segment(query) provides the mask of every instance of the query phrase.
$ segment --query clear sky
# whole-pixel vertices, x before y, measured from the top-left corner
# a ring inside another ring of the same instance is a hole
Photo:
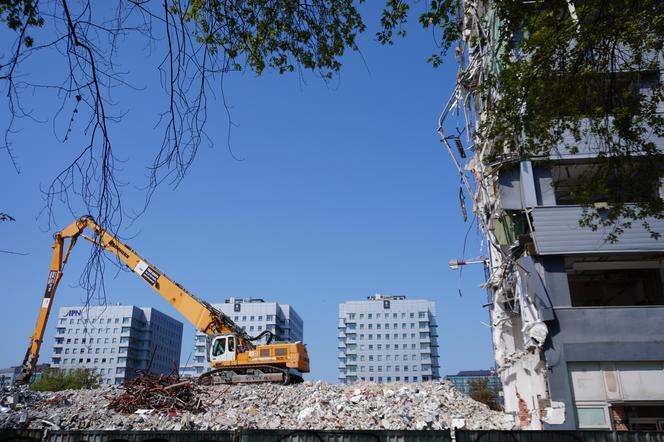
[[[435,133],[436,120],[451,91],[457,67],[450,57],[442,68],[434,69],[424,61],[435,49],[431,34],[413,25],[407,37],[391,47],[382,47],[372,39],[378,12],[369,10],[367,33],[360,40],[363,58],[353,52],[344,57],[343,73],[328,86],[312,75],[232,74],[226,77],[226,94],[235,124],[232,134],[233,159],[226,146],[227,122],[220,100],[210,100],[208,133],[214,145],[202,148],[185,181],[176,189],[160,187],[145,215],[121,233],[133,248],[193,293],[214,303],[229,297],[257,297],[293,305],[305,322],[304,335],[311,358],[312,372],[306,378],[337,382],[337,304],[379,293],[435,300],[438,313],[441,374],[491,367],[492,361],[485,292],[478,287],[485,277],[480,266],[468,267],[461,278],[447,267],[448,260],[461,257],[468,229],[467,259],[479,255],[477,230],[462,221],[458,202],[459,180]],[[0,367],[20,364],[33,329],[49,266],[53,230],[38,215],[43,205],[41,190],[81,148],[76,136],[66,143],[56,142],[49,100],[31,103],[44,124],[23,122],[14,146],[22,172],[14,172],[4,152],[0,152],[0,210],[15,216],[16,222],[0,224],[0,248],[28,254],[23,256],[0,253],[0,297],[2,304]],[[137,89],[115,92],[116,112],[127,112],[122,121],[111,126],[111,136],[122,163],[123,197],[126,210],[141,208],[147,165],[160,144],[161,131],[154,127],[165,101],[155,66],[159,59],[130,40],[124,42],[120,60]],[[152,306],[184,322],[182,317],[137,277],[109,268],[107,275],[108,302]],[[79,304],[86,293],[76,284],[91,245],[79,243],[61,284],[53,307]],[[50,321],[40,361],[49,362],[56,321]],[[185,361],[193,349],[193,329],[186,322],[182,356]],[[60,228],[73,220],[65,211],[57,210],[56,221]],[[74,130],[81,130],[82,122],[75,122]],[[4,120],[6,107],[0,107]]]

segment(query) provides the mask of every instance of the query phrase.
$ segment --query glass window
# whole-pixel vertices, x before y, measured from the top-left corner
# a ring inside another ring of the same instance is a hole
[[[130,322],[130,318],[128,317],[124,317],[122,323],[125,324],[129,323]]]
[[[228,340],[228,351],[230,352],[234,352],[235,350],[235,338],[231,337],[229,337]]]
[[[367,316],[368,319],[372,319],[372,314],[370,313],[368,313]]]
[[[250,316],[250,321],[254,321],[255,319],[255,317],[254,316]]]
[[[577,407],[577,415],[579,423],[579,428],[609,428],[606,409],[598,406],[599,407]]]
[[[224,354],[226,345],[226,337],[222,337],[215,340],[212,347],[212,356],[217,357],[215,356],[220,356]]]

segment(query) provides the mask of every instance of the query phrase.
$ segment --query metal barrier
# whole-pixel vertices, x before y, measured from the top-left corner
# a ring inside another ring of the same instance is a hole
[[[229,431],[54,431],[28,430],[0,430],[0,442],[451,442],[453,439],[449,431],[389,431],[385,430],[371,431],[362,431],[342,430],[338,431],[292,430],[245,430],[233,432]],[[455,442],[664,442],[664,432],[623,432],[601,431],[479,431],[457,430],[454,436]]]
[[[236,432],[224,431],[49,431],[45,433],[39,430],[0,430],[0,442],[452,442],[449,430],[439,431],[349,431],[345,430],[335,431],[295,430],[245,430]]]
[[[625,432],[581,430],[571,431],[476,431],[458,430],[455,435],[457,442],[664,442],[664,432]]]

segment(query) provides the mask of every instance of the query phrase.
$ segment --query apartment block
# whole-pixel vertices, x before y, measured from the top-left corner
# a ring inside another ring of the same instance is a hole
[[[426,300],[409,300],[404,296],[385,296],[379,294],[368,297],[365,301],[349,301],[339,305],[338,347],[339,351],[339,382],[350,383],[360,380],[380,382],[416,382],[427,381],[439,378],[437,328],[435,302]]]
[[[61,307],[58,313],[55,339],[51,367],[66,370],[81,368],[92,369],[101,376],[102,384],[117,384],[137,375],[137,370],[146,370],[158,374],[167,374],[173,372],[179,364],[182,340],[183,323],[152,308],[143,308],[130,305],[110,305],[89,307],[77,306]]]
[[[491,2],[473,2],[473,13],[466,17],[458,58],[465,61],[459,73],[460,80],[441,117],[439,132],[451,158],[466,181],[484,237],[488,294],[495,361],[503,387],[505,407],[522,429],[572,430],[577,429],[664,431],[664,240],[653,237],[652,232],[664,234],[664,219],[650,216],[627,224],[612,224],[607,214],[616,201],[632,201],[628,209],[648,195],[664,195],[661,181],[638,176],[627,185],[618,185],[620,179],[608,180],[607,188],[590,195],[591,202],[583,206],[575,204],[574,186],[594,168],[608,160],[600,139],[563,131],[558,144],[540,156],[523,157],[518,150],[496,152],[491,140],[460,137],[459,133],[473,134],[481,121],[485,121],[492,97],[481,89],[484,74],[499,68],[495,53],[473,46],[486,29],[496,29],[500,26]],[[647,72],[633,71],[609,74],[640,93],[648,95],[650,86],[664,81],[661,71]],[[661,151],[664,147],[662,134],[652,133],[648,140]],[[595,229],[579,221],[588,213],[595,217]],[[501,42],[487,41],[484,48],[500,48]],[[636,150],[627,161],[643,161]],[[454,110],[457,105],[463,115],[455,121]],[[581,122],[590,128],[590,120]]]
[[[303,341],[303,321],[293,307],[287,304],[281,304],[277,302],[271,302],[258,298],[228,298],[222,303],[212,305],[227,315],[239,326],[243,328],[250,336],[256,336],[266,331],[273,332],[273,341],[292,342]],[[206,359],[206,335],[197,331],[191,364],[194,372],[198,375],[211,369]],[[260,343],[266,342],[267,336],[255,342]]]

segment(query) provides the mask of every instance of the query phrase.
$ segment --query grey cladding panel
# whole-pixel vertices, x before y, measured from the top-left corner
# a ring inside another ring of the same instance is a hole
[[[500,204],[501,208],[506,209],[518,210],[522,209],[520,186],[520,171],[517,169],[508,169],[500,170],[499,177],[500,199]]]
[[[532,211],[535,244],[540,255],[555,254],[565,254],[591,252],[619,252],[664,251],[664,239],[654,240],[639,221],[633,222],[631,227],[618,237],[618,242],[610,243],[606,239],[611,232],[610,228],[599,228],[595,231],[578,225],[582,215],[582,208],[578,206],[553,206],[551,207],[535,207]],[[651,229],[664,235],[664,220],[651,219],[647,219]]]

